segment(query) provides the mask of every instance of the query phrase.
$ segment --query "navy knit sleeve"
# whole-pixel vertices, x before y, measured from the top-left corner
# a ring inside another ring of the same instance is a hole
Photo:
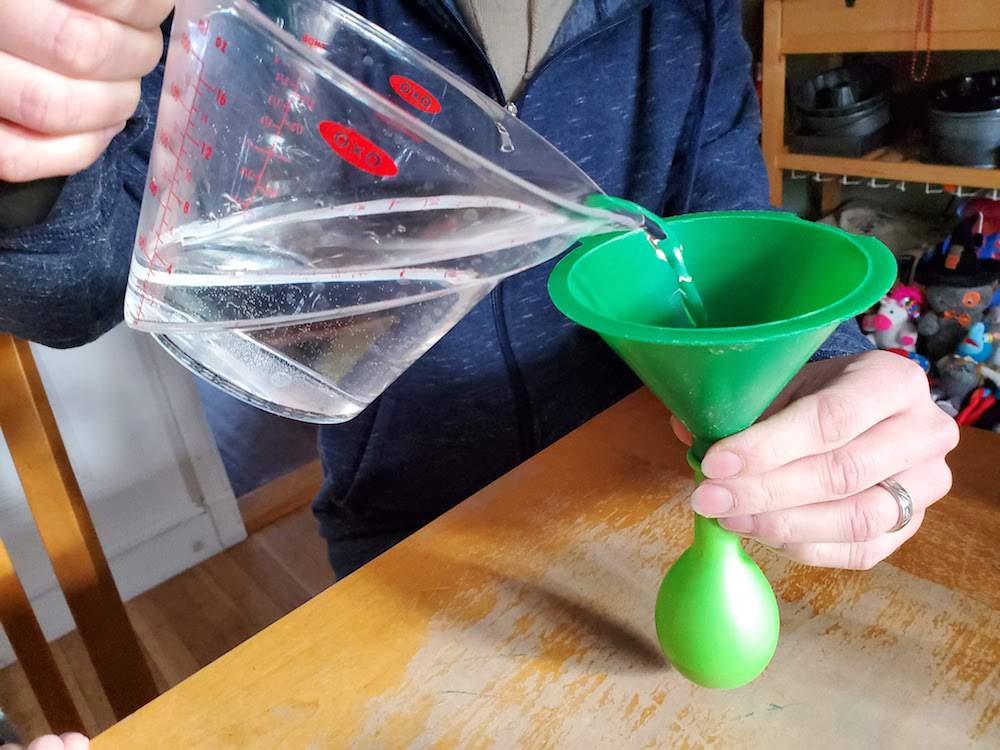
[[[153,126],[163,74],[162,65],[142,81],[142,100],[125,130],[114,139],[107,150],[92,167],[68,178],[57,201],[43,224],[0,231],[0,330],[53,347],[65,348],[81,345],[97,338],[120,322],[132,248],[153,136]]]
[[[759,144],[760,128],[760,110],[751,75],[751,54],[742,36],[739,3],[734,0],[723,0],[717,19],[716,66],[712,87],[706,105],[698,163],[688,208],[690,212],[726,210],[769,210],[768,177]],[[813,361],[871,350],[872,346],[853,319],[842,324],[814,356]],[[682,196],[677,194],[671,199],[675,209]]]

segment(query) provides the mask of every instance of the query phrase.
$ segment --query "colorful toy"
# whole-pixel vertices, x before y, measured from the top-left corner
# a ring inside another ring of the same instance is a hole
[[[934,285],[926,287],[926,294],[929,310],[922,315],[917,327],[929,359],[935,361],[953,352],[966,336],[970,328],[982,319],[983,313],[990,301],[996,285],[992,282],[973,286]]]
[[[944,357],[937,362],[936,367],[938,374],[937,380],[931,392],[932,396],[938,405],[951,416],[957,416],[962,408],[967,397],[981,383],[981,376],[978,364],[973,359],[955,354]]]
[[[972,325],[964,339],[959,343],[955,353],[961,356],[969,357],[978,363],[986,362],[994,351],[994,337],[992,333],[987,332],[986,325],[982,320]]]
[[[883,298],[875,312],[863,317],[861,327],[871,341],[880,349],[899,349],[905,352],[915,351],[917,338],[917,329],[904,302],[890,295]]]
[[[1000,306],[994,306],[985,312],[984,319],[988,332],[993,338],[994,347],[989,362],[990,366],[994,368],[1000,368]]]
[[[983,212],[977,212],[960,220],[942,246],[942,251],[928,256],[929,260],[920,267],[917,277],[924,285],[929,310],[923,314],[918,324],[920,348],[932,362],[953,353],[971,327],[982,319],[983,312],[991,306],[1000,276],[1000,260],[980,257],[977,253],[983,245]]]

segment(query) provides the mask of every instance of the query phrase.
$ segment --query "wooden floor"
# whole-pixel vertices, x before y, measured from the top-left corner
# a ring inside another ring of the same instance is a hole
[[[326,549],[307,506],[254,533],[249,539],[127,603],[127,609],[149,659],[160,691],[171,687],[330,586],[335,579],[326,559]],[[74,632],[53,643],[54,652],[91,736],[114,723],[111,711],[101,692],[78,635]],[[0,670],[0,705],[15,725],[28,737],[46,733],[47,727],[19,664]]]

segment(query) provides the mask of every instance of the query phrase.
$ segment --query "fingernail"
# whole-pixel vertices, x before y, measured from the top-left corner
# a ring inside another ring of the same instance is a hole
[[[729,451],[709,452],[701,464],[701,469],[706,477],[717,479],[730,478],[735,476],[743,470],[743,461],[739,455]]]
[[[754,523],[752,516],[734,516],[725,518],[719,519],[719,523],[723,528],[736,533],[749,533],[753,528]]]
[[[694,510],[701,515],[711,517],[727,512],[734,506],[734,498],[728,490],[720,486],[708,484],[701,484],[696,489],[691,498],[691,503]]]

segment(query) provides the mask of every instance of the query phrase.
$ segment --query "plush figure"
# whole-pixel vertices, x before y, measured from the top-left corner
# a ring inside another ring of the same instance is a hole
[[[929,308],[921,317],[917,329],[923,340],[928,358],[935,361],[955,351],[973,325],[981,321],[985,310],[990,301],[996,284],[992,282],[973,286],[934,285],[926,287],[926,296]]]
[[[978,363],[983,363],[990,359],[994,348],[994,337],[992,333],[987,332],[986,325],[982,320],[972,325],[964,339],[959,343],[955,353],[961,356],[969,357]]]
[[[917,279],[924,285],[927,309],[921,316],[917,327],[920,335],[919,348],[933,362],[954,352],[972,326],[981,320],[984,312],[990,305],[1000,277],[1000,261],[990,258],[979,258],[977,251],[984,241],[980,229],[982,224],[981,213],[963,219],[954,227],[946,243],[946,251],[938,254],[918,270]]]
[[[992,354],[989,360],[990,366],[996,369],[1000,369],[1000,306],[995,306],[987,310],[984,316],[984,320],[988,332],[993,338],[994,345]]]
[[[890,296],[886,296],[881,301],[876,312],[864,316],[862,320],[862,329],[879,349],[900,349],[906,352],[916,351],[917,328],[911,319],[903,302]]]
[[[932,391],[932,395],[939,406],[951,416],[956,416],[962,408],[964,400],[980,383],[981,377],[978,364],[974,360],[957,355],[950,355],[937,362],[938,380]]]

